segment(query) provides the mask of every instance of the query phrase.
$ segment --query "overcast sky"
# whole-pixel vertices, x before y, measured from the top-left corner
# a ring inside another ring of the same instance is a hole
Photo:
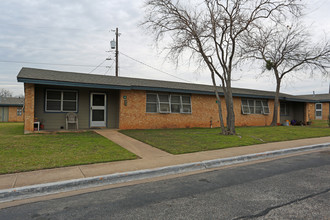
[[[114,75],[113,52],[105,52],[110,50],[110,42],[115,36],[111,30],[118,27],[121,34],[119,40],[119,76],[185,82],[181,79],[194,83],[211,84],[210,75],[207,70],[196,70],[194,66],[184,59],[177,68],[173,63],[165,60],[165,54],[161,54],[153,45],[151,36],[138,25],[143,19],[143,0],[55,0],[0,0],[0,88],[8,89],[16,95],[23,94],[23,83],[17,83],[16,76],[22,67],[28,67],[97,74]],[[317,94],[329,92],[329,77],[317,77],[311,78],[303,74],[296,78],[284,78],[284,83],[280,92],[295,94],[311,94],[314,90]],[[324,32],[330,37],[330,0],[312,0],[308,6],[306,21],[312,29],[316,37],[324,37]],[[273,78],[269,76],[256,78],[254,73],[259,73],[260,69],[256,66],[255,71],[244,73],[238,71],[235,75],[238,80],[233,82],[234,87],[248,88],[273,91],[275,87]],[[105,61],[109,57],[113,59]],[[100,68],[95,69],[99,64]]]

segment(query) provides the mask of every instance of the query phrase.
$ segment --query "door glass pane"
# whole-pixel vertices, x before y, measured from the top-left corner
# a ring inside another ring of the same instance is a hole
[[[317,117],[321,117],[322,115],[322,111],[316,111],[316,115]]]
[[[92,113],[92,121],[105,121],[104,118],[104,110],[93,110]]]
[[[93,94],[93,106],[105,106],[105,105],[104,101],[105,97],[103,94]]]
[[[316,105],[316,109],[319,110],[323,109],[322,108],[322,104],[318,103]]]

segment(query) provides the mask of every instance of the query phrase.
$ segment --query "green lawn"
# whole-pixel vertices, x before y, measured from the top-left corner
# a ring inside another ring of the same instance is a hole
[[[0,123],[0,174],[10,173],[35,170],[49,168],[62,167],[76,165],[115,161],[133,159],[138,158],[134,154],[103,137],[93,132],[69,133],[37,134],[23,135],[23,123]]]
[[[328,120],[313,120],[311,126],[312,127],[322,127],[324,128],[329,127]]]
[[[173,154],[180,154],[193,152],[210,150],[249,145],[271,142],[291,140],[325,136],[330,136],[330,128],[321,128],[294,126],[296,127],[290,126],[288,127],[282,126],[276,127],[237,127],[237,136],[228,136],[220,135],[220,130],[216,128],[211,129],[207,128],[173,129],[141,130],[122,130],[120,132],[153,146]]]

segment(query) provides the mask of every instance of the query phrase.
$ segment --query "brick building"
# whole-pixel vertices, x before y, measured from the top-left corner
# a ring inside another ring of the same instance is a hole
[[[24,98],[3,97],[2,97],[0,97],[0,122],[23,122],[24,120],[24,113],[23,108],[24,102]]]
[[[25,93],[25,132],[31,132],[35,130],[34,123],[41,123],[44,130],[58,130],[66,128],[66,113],[71,112],[76,114],[79,120],[79,129],[86,129],[98,127],[103,127],[125,129],[183,128],[194,127],[209,127],[211,123],[215,126],[219,126],[219,119],[217,105],[213,86],[207,85],[183,83],[99,75],[26,68],[22,68],[17,77],[18,81],[24,83]],[[237,126],[269,126],[272,120],[274,101],[274,92],[247,89],[233,88],[234,108]],[[279,124],[287,120],[295,120],[303,123],[315,119],[327,119],[329,111],[330,94],[325,94],[321,96],[295,96],[281,93],[280,98]],[[227,115],[223,96],[222,95],[223,116]]]

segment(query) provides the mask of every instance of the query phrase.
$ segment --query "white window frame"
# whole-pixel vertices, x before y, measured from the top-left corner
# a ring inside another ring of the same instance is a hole
[[[146,93],[146,113],[163,113],[186,114],[191,114],[192,112],[191,96],[189,95],[174,94],[162,93]],[[171,97],[173,96],[179,96],[180,100],[179,103],[172,103],[180,106],[180,112],[172,112],[172,106]],[[147,104],[149,103],[156,104],[157,108],[156,112],[148,112],[147,109]],[[156,102],[158,103],[153,102],[149,102],[147,101],[147,97],[149,94],[154,95],[156,95]],[[161,95],[167,95],[168,97],[168,102],[167,102],[162,101],[161,103],[159,96]],[[165,104],[169,106],[168,111],[162,111],[160,106],[161,104]],[[183,103],[183,97],[188,97],[189,99],[189,103]],[[189,106],[189,112],[184,112],[183,109],[184,106]]]
[[[269,105],[268,104],[268,100],[261,100],[263,112],[261,113],[266,115],[270,114]],[[266,102],[266,106],[265,103],[264,102]]]
[[[179,114],[182,113],[182,96],[177,94],[171,94],[170,97],[170,102],[171,110],[170,108],[171,112],[171,113],[175,114]],[[178,105],[179,107],[179,112],[172,112],[172,105]],[[177,96],[179,97],[179,101],[177,102],[173,102],[172,104],[172,96]]]
[[[45,95],[45,112],[78,112],[78,91],[74,90],[61,90],[51,89],[47,89]],[[47,107],[47,101],[61,101],[60,110],[48,110]],[[48,100],[47,95],[48,95],[48,91],[53,91],[62,93],[61,94],[61,99],[59,100]],[[63,102],[74,102],[76,103],[75,110],[73,111],[67,110],[63,110]],[[64,92],[74,92],[76,95],[76,99],[74,100],[64,100]]]
[[[180,113],[185,114],[191,114],[192,112],[191,97],[192,96],[184,95],[180,95],[180,99],[181,103]],[[184,112],[183,110],[183,106],[190,106],[190,112]],[[185,103],[183,103],[182,98],[184,97],[188,97],[189,99],[189,104]]]
[[[17,116],[22,116],[23,110],[23,108],[21,107],[17,107]]]
[[[158,113],[159,112],[158,97],[157,93],[148,93],[146,95],[146,112],[149,113]],[[147,105],[148,103],[155,104],[156,104],[156,112],[148,112],[147,109]],[[149,100],[149,103],[147,97],[148,95],[148,94],[152,95],[156,95],[156,102],[150,102]]]
[[[242,98],[241,101],[241,108],[242,114],[262,114],[267,115],[271,112],[269,112],[268,100],[260,99],[246,99]],[[256,113],[256,109],[257,107],[261,107],[261,113]],[[261,106],[257,106],[256,103],[259,102],[261,103]],[[243,101],[247,102],[245,103],[247,104],[243,104]],[[266,105],[265,106],[265,101],[268,104]],[[253,113],[251,110],[253,107]],[[253,102],[253,105],[250,104]]]
[[[159,113],[171,113],[171,105],[170,94],[157,94],[158,107]],[[167,102],[165,102],[161,101],[159,96],[167,96]],[[161,107],[161,105],[166,105],[168,109],[167,111],[163,111]]]
[[[322,119],[323,109],[323,107],[322,103],[315,103],[315,119]],[[316,108],[316,107],[318,104],[322,107],[319,109]],[[321,116],[317,116],[317,112],[320,112],[321,114]]]

